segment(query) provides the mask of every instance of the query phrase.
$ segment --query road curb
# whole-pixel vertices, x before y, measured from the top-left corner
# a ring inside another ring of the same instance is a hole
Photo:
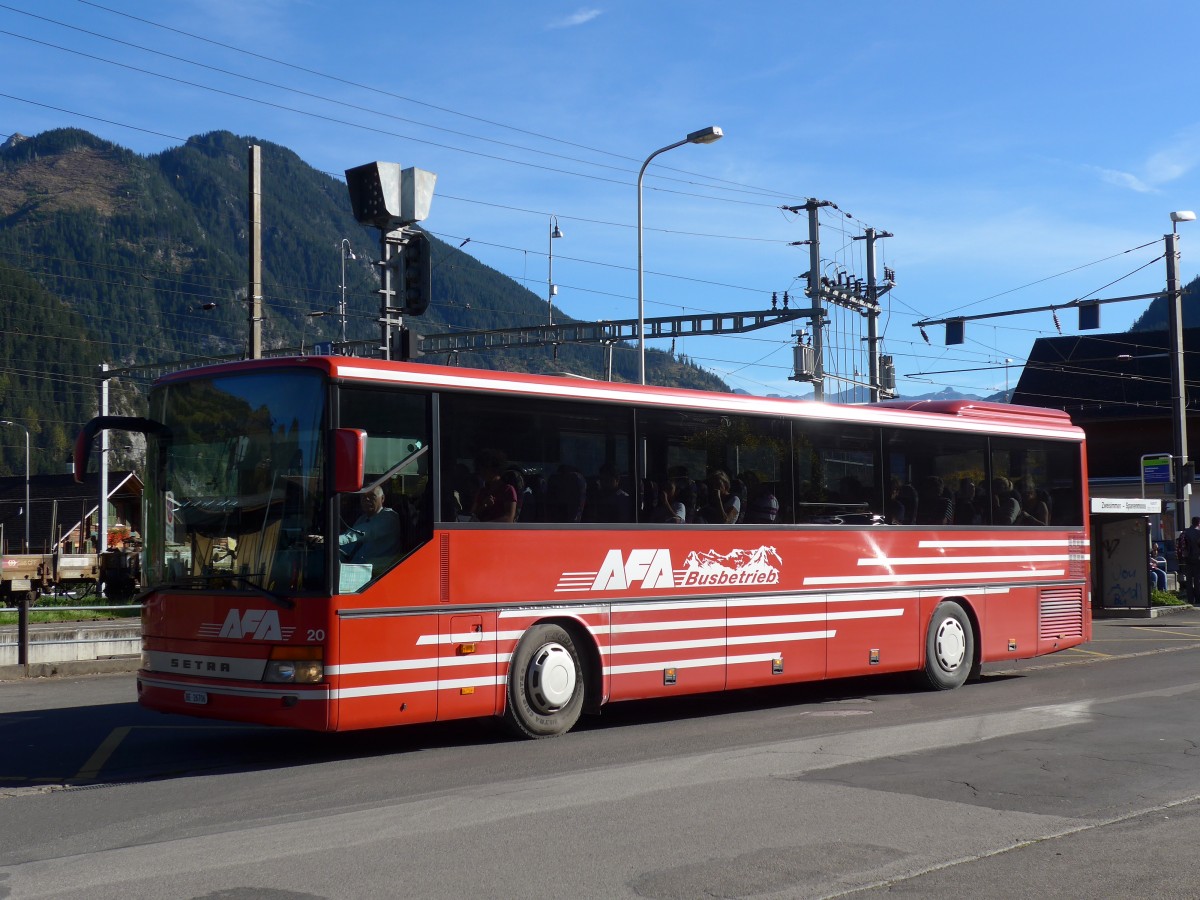
[[[1159,617],[1194,611],[1197,607],[1187,604],[1172,606],[1158,606],[1146,608],[1113,608],[1093,609],[1093,619],[1143,619]]]
[[[29,678],[71,677],[103,674],[134,673],[140,666],[140,656],[123,656],[103,659],[34,663],[27,667],[18,665],[0,666],[0,681],[17,681]]]

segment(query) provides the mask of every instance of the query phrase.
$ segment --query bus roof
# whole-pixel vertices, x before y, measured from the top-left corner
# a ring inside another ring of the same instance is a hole
[[[777,416],[963,431],[984,431],[1083,440],[1084,434],[1062,410],[1021,406],[976,400],[897,400],[858,405],[806,401],[613,382],[559,375],[542,375],[338,356],[301,356],[245,360],[177,371],[158,379],[158,384],[265,369],[298,367],[316,369],[335,381],[384,383],[441,390],[492,392],[555,399],[578,399],[598,402],[662,406],[736,414]]]

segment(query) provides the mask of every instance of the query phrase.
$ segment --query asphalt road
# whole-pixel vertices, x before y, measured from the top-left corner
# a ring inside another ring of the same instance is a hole
[[[1092,644],[1048,658],[986,669],[983,681],[949,693],[913,692],[904,679],[880,678],[615,706],[562,739],[512,742],[486,721],[337,735],[311,735],[154,715],[134,705],[131,675],[0,683],[0,898],[220,898],[224,900],[367,897],[875,897],[1200,897],[1200,612],[1152,620],[1097,621]]]

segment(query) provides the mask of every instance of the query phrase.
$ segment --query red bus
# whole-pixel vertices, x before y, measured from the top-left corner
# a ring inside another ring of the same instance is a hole
[[[987,663],[1044,655],[1091,639],[1084,437],[1063,412],[963,401],[836,405],[352,358],[302,357],[226,364],[169,374],[152,387],[147,418],[104,417],[87,424],[75,447],[79,474],[97,430],[117,427],[147,433],[143,580],[143,663],[136,680],[141,705],[166,712],[328,731],[495,715],[529,738],[559,734],[610,702],[888,672],[912,672],[934,689],[955,688]]]

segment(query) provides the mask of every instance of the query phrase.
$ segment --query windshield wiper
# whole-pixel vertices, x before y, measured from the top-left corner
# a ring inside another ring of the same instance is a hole
[[[211,586],[214,582],[228,579],[239,582],[252,591],[263,595],[278,605],[286,609],[295,609],[295,602],[257,584],[250,580],[250,576],[239,574],[222,574],[191,576],[186,580],[170,582],[154,586],[149,590],[195,590],[199,588]]]
[[[295,606],[295,602],[264,587],[250,580],[250,576],[238,574],[219,577],[230,577],[239,581],[256,593],[259,593],[267,597],[280,606],[287,609],[293,609]]]

